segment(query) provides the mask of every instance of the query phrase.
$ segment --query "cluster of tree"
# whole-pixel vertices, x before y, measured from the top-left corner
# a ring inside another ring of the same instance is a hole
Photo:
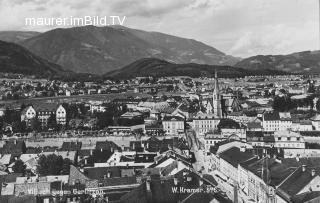
[[[19,160],[16,160],[12,168],[12,169],[15,173],[19,173],[24,174],[25,172],[26,166],[22,160],[18,159]]]
[[[203,111],[204,109],[204,107],[201,107],[199,104],[199,100],[192,100],[189,102],[189,106],[188,111],[190,113],[196,113],[202,109]]]
[[[8,124],[10,124],[12,127],[13,132],[25,132],[26,130],[26,123],[22,121],[21,120],[20,115],[20,111],[18,111],[10,109],[7,108],[4,113],[4,114],[0,119],[1,132],[8,134],[12,133],[11,130],[3,128]]]
[[[317,111],[320,111],[320,99],[318,99],[316,103],[316,107]]]
[[[69,119],[79,118],[87,114],[88,110],[85,106],[85,104],[83,103],[78,104],[72,103],[71,104],[67,103],[63,103],[62,105],[65,109],[67,114],[66,117],[67,122],[71,120]]]
[[[69,174],[70,166],[72,162],[68,159],[67,158],[63,159],[62,156],[58,156],[54,154],[49,154],[48,156],[42,155],[39,157],[37,169],[38,173],[42,176],[53,175],[67,175]]]
[[[111,103],[107,103],[109,104],[104,104],[105,108],[105,112],[100,112],[96,113],[96,116],[98,120],[97,123],[97,127],[100,129],[102,129],[115,124],[114,121],[121,115],[126,112],[127,109],[125,105],[123,106],[117,104]]]
[[[217,126],[219,132],[221,132],[221,129],[224,128],[234,128],[232,129],[240,128],[240,124],[237,122],[231,119],[227,118],[223,118],[223,120],[222,118]]]
[[[292,100],[289,96],[285,96],[279,97],[281,96],[277,96],[274,98],[273,105],[273,109],[276,111],[282,112],[289,111],[298,107],[311,106],[313,106],[313,97],[310,96],[303,99],[298,99]]]

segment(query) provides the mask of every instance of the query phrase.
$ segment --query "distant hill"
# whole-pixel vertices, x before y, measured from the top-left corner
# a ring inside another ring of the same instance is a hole
[[[161,59],[176,63],[194,63],[216,65],[232,65],[239,61],[236,57],[229,56],[214,48],[205,44],[195,40],[182,38],[156,32],[149,32],[118,26],[99,27],[92,26],[78,27],[63,29],[55,29],[35,36],[19,43],[35,54],[52,62],[56,63],[69,70],[79,73],[86,73],[99,74],[108,72],[112,70],[116,70],[122,67],[142,58],[148,58],[152,57]]]
[[[305,74],[320,73],[320,51],[306,51],[304,52],[300,52],[287,55],[260,55],[251,57],[244,59],[236,64],[235,66],[251,70],[263,71],[267,69],[284,71],[292,73],[301,73]]]
[[[20,42],[27,39],[31,38],[40,34],[39,32],[25,31],[0,31],[0,40],[8,42],[13,42],[15,43]]]
[[[54,77],[67,76],[73,73],[69,71],[65,71],[61,66],[47,61],[33,54],[26,49],[16,44],[0,41],[0,72],[13,73],[30,75],[34,75],[44,77]]]
[[[229,66],[225,66],[203,65],[190,63],[188,64],[176,64],[172,63],[162,60],[154,58],[145,58],[136,61],[118,70],[115,70],[105,74],[104,76],[112,78],[121,79],[131,78],[139,76],[154,76],[158,77],[167,76],[179,76],[202,77],[213,77],[215,72],[218,71],[220,77],[242,77],[247,75],[266,74],[282,74],[285,72],[277,71],[272,71],[266,70],[262,72],[248,70],[240,68]]]

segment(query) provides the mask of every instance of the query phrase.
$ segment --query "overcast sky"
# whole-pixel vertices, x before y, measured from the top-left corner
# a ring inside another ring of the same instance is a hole
[[[318,49],[319,44],[318,23],[318,0],[67,0],[0,0],[0,30],[25,30],[46,31],[47,27],[35,27],[31,28],[24,25],[26,17],[63,17],[93,15],[106,16],[115,15],[126,16],[124,26],[150,31],[157,31],[174,35],[198,40],[214,47],[228,54],[241,57],[263,54],[284,54],[301,51]]]

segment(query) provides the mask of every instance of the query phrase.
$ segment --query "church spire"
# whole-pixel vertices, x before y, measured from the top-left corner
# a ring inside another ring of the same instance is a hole
[[[213,112],[216,117],[219,118],[222,116],[221,102],[221,98],[220,93],[218,80],[217,71],[215,71],[214,85],[213,98]]]

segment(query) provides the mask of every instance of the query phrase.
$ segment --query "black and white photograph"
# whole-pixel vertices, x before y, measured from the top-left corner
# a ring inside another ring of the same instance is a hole
[[[0,203],[320,203],[320,0],[0,0]]]

